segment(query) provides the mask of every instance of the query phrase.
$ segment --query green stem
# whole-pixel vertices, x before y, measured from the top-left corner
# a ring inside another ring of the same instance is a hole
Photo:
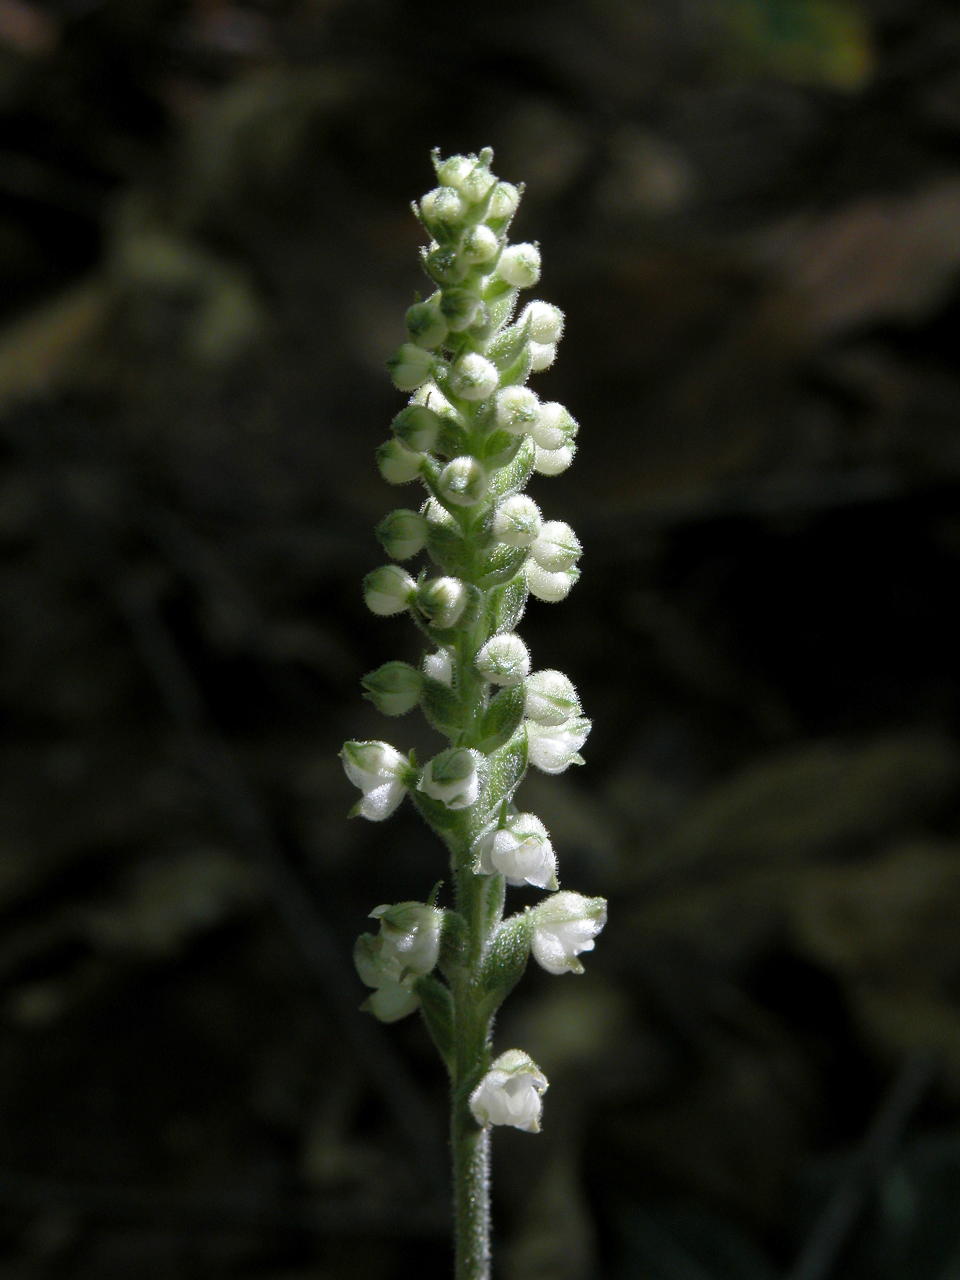
[[[491,1273],[490,1234],[490,1185],[489,1168],[490,1148],[489,1131],[478,1127],[469,1109],[467,1093],[454,1087],[451,1117],[451,1136],[454,1184],[456,1280],[489,1280]]]

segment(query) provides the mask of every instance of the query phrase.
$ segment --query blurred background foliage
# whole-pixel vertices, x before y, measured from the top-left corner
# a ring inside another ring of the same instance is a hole
[[[577,468],[536,491],[550,513],[570,519],[587,548],[584,578],[566,607],[532,605],[524,628],[538,663],[570,671],[596,724],[585,769],[559,780],[530,777],[523,797],[553,831],[566,884],[610,898],[611,921],[582,980],[531,973],[507,1007],[497,1041],[526,1046],[552,1078],[543,1138],[498,1133],[495,1195],[502,1280],[952,1280],[960,1275],[960,849],[957,583],[960,579],[960,236],[960,18],[951,0],[632,0],[455,6],[432,0],[0,0],[0,519],[4,702],[0,853],[0,1271],[5,1280],[395,1278],[449,1274],[443,1082],[416,1019],[386,1030],[362,1017],[349,947],[376,902],[424,895],[437,878],[439,851],[407,810],[382,829],[344,819],[352,799],[335,756],[345,736],[430,745],[422,726],[384,723],[359,697],[359,676],[388,658],[417,656],[411,630],[364,615],[358,582],[381,558],[370,528],[393,503],[371,458],[400,402],[383,371],[419,277],[410,201],[430,185],[427,151],[496,148],[498,173],[528,185],[515,233],[544,245],[543,296],[568,310],[567,342],[538,389],[567,403],[583,424]]]

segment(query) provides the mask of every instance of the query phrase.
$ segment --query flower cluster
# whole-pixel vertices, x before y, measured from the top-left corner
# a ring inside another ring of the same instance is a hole
[[[407,339],[387,362],[394,384],[411,398],[393,420],[391,437],[376,451],[380,474],[392,486],[418,482],[426,491],[423,502],[391,512],[375,531],[391,562],[367,574],[362,592],[368,608],[379,617],[408,613],[428,643],[419,667],[393,660],[364,677],[364,694],[385,714],[398,717],[418,706],[450,745],[421,766],[384,742],[346,743],[342,756],[347,775],[363,794],[354,812],[375,822],[389,817],[406,794],[451,850],[458,908],[487,880],[550,891],[547,899],[504,921],[499,913],[477,953],[510,956],[502,978],[488,974],[488,987],[513,985],[517,954],[533,956],[549,973],[583,972],[577,955],[590,950],[605,920],[604,900],[558,891],[556,854],[548,831],[534,814],[518,811],[513,799],[528,764],[553,775],[583,761],[580,753],[590,729],[572,682],[558,670],[533,670],[530,652],[516,630],[529,596],[551,603],[563,600],[577,581],[581,544],[563,520],[545,519],[537,502],[523,490],[533,474],[556,477],[574,460],[577,422],[561,403],[542,400],[526,381],[553,362],[563,331],[563,312],[548,302],[519,300],[540,279],[540,251],[534,243],[507,241],[522,190],[491,173],[492,151],[475,156],[433,157],[438,183],[413,208],[430,239],[421,256],[432,290],[406,312]],[[376,989],[365,1007],[386,1022],[406,1015],[419,1004],[413,984],[437,965],[440,929],[433,916],[410,915],[437,910],[410,903],[378,910],[382,934],[360,938],[355,959],[363,981]],[[537,1129],[545,1078],[525,1054],[512,1049],[489,1067],[469,1100],[476,1122]],[[439,964],[456,996],[458,966],[470,948],[451,946],[449,964]],[[411,573],[401,564],[423,554],[427,567]]]

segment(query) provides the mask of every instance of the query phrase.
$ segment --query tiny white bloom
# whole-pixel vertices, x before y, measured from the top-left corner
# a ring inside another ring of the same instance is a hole
[[[558,402],[544,402],[540,407],[536,420],[530,428],[530,434],[534,441],[541,449],[550,450],[558,449],[567,443],[576,432],[577,424],[563,405]]]
[[[409,760],[393,747],[382,741],[346,742],[340,754],[348,779],[364,793],[353,812],[372,821],[381,821],[390,816],[400,804],[406,792],[405,777],[410,771]]]
[[[529,325],[529,336],[533,341],[543,344],[555,344],[559,341],[563,331],[564,315],[561,309],[552,304],[541,301],[532,301],[524,309],[519,318],[519,323]]]
[[[513,547],[525,547],[530,545],[538,536],[542,523],[539,508],[532,498],[524,494],[517,494],[503,500],[495,510],[492,525],[493,536],[500,542]]]
[[[411,604],[416,588],[416,584],[411,576],[398,565],[385,565],[373,571],[365,577],[363,585],[364,600],[371,612],[380,616],[390,616],[403,612]]]
[[[426,381],[432,374],[434,359],[430,352],[412,343],[403,343],[386,363],[395,386],[401,391],[413,391]]]
[[[540,409],[540,402],[535,392],[523,386],[509,386],[497,392],[495,408],[495,419],[497,427],[512,434],[521,435],[530,433],[537,420]]]
[[[499,372],[493,363],[477,353],[468,353],[457,360],[450,371],[450,384],[454,394],[468,401],[480,401],[492,395],[499,383]]]
[[[505,686],[519,684],[530,672],[530,656],[526,646],[519,636],[513,633],[495,635],[483,645],[477,654],[475,661],[476,668],[484,678],[492,683]]]
[[[474,804],[479,796],[480,780],[478,765],[480,758],[479,753],[467,748],[452,748],[433,758],[425,767],[416,789],[441,802],[449,809],[456,810],[467,808]]]
[[[432,971],[438,961],[443,920],[443,911],[428,904],[417,902],[405,902],[397,904],[385,904],[377,907],[370,914],[370,918],[379,920],[381,933],[380,938],[383,951],[395,959],[402,974],[424,975]]]
[[[531,342],[527,345],[530,359],[530,372],[540,372],[550,367],[554,362],[556,355],[556,343],[543,343]]]
[[[463,612],[467,599],[467,588],[463,582],[454,577],[445,576],[424,581],[416,589],[416,603],[420,611],[433,627],[444,630],[454,626]]]
[[[547,725],[534,721],[527,721],[528,761],[547,774],[555,774],[565,771],[570,765],[584,763],[579,753],[590,732],[591,722],[585,717],[577,716],[558,725]]]
[[[538,963],[551,974],[561,975],[567,972],[582,973],[584,969],[577,956],[594,949],[594,940],[606,923],[607,913],[605,900],[601,898],[587,898],[577,892],[561,891],[528,910],[533,924],[531,950]]]
[[[534,470],[539,474],[547,476],[556,476],[567,470],[572,463],[575,452],[575,445],[568,444],[555,449],[545,449],[538,446],[535,453]]]
[[[441,471],[436,483],[437,492],[448,502],[462,506],[473,506],[486,495],[488,484],[486,471],[482,464],[470,455],[453,458]]]
[[[527,1132],[539,1132],[542,1107],[542,1095],[548,1087],[548,1080],[528,1055],[518,1050],[509,1050],[497,1058],[471,1095],[469,1101],[472,1114],[479,1125],[508,1125]]]
[[[541,259],[540,252],[536,245],[529,243],[517,243],[504,249],[498,261],[495,274],[507,283],[515,287],[525,288],[536,284],[540,277],[541,267]]]
[[[524,570],[530,593],[543,602],[559,602],[566,598],[579,576],[579,571],[574,568],[556,571],[548,571],[531,558],[525,563]]]
[[[424,675],[449,687],[452,683],[452,653],[450,649],[442,648],[435,652],[425,655],[422,666]]]
[[[543,569],[554,572],[571,568],[582,553],[582,547],[570,525],[564,522],[552,520],[544,523],[538,536],[530,548],[530,553],[534,561]]]
[[[481,874],[502,873],[508,884],[515,886],[527,884],[546,889],[556,889],[556,858],[547,830],[534,814],[522,813],[509,817],[505,826],[482,837],[475,849],[476,869]]]
[[[525,713],[528,718],[542,725],[559,726],[581,714],[581,705],[574,685],[566,675],[558,670],[548,669],[533,673],[527,679],[525,685]]]

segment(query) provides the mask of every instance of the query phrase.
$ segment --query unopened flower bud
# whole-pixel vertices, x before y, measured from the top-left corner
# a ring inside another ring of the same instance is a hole
[[[488,484],[486,471],[482,464],[470,455],[454,458],[443,468],[436,482],[437,493],[446,501],[461,506],[473,506],[485,496]]]
[[[540,411],[540,402],[535,392],[524,386],[510,386],[499,390],[496,397],[495,418],[497,427],[517,435],[530,433]]]
[[[403,974],[422,976],[432,971],[438,960],[444,911],[421,901],[379,905],[370,914],[370,918],[379,920],[383,949],[396,959]]]
[[[476,162],[475,158],[457,154],[441,160],[438,148],[433,154],[433,159],[438,181],[441,185],[459,189],[460,185],[473,169]]]
[[[528,759],[530,764],[549,774],[563,773],[571,764],[584,764],[579,752],[590,732],[591,722],[585,717],[577,716],[559,725],[546,725],[532,720],[527,722]]]
[[[556,355],[556,344],[550,343],[529,342],[528,347],[531,372],[540,372],[550,367],[554,362]]]
[[[539,535],[530,548],[530,553],[533,559],[541,568],[553,572],[568,569],[573,566],[582,553],[582,547],[572,528],[565,522],[552,520],[544,523]]]
[[[526,678],[530,669],[530,655],[524,642],[514,633],[495,635],[483,645],[477,654],[475,661],[476,668],[485,679],[492,683],[505,686],[517,685]]]
[[[568,444],[555,449],[545,449],[538,446],[535,453],[534,470],[539,474],[546,476],[556,476],[567,470],[572,463],[575,452],[575,445]]]
[[[492,192],[488,203],[486,219],[488,223],[500,223],[511,218],[517,209],[520,199],[520,192],[514,184],[502,181],[497,183]]]
[[[499,383],[499,373],[494,364],[484,357],[476,353],[470,353],[461,357],[454,365],[450,374],[450,385],[454,393],[464,399],[471,401],[479,401],[487,398],[495,391]]]
[[[480,782],[478,769],[479,753],[465,748],[455,748],[442,752],[427,763],[416,789],[454,810],[468,808],[474,804],[479,796]]]
[[[461,181],[458,188],[463,198],[470,203],[477,203],[484,199],[496,181],[494,176],[486,165],[478,162],[473,167],[471,171]]]
[[[429,352],[413,343],[403,343],[387,361],[387,366],[394,384],[400,391],[413,391],[431,377],[434,358]]]
[[[408,759],[387,743],[379,741],[346,742],[340,754],[347,778],[364,793],[352,812],[373,821],[383,820],[391,815],[401,802],[406,792],[405,778],[411,772]]]
[[[459,284],[467,274],[468,266],[454,249],[437,246],[431,248],[426,254],[423,260],[424,268],[434,281],[442,285]]]
[[[451,331],[460,332],[469,328],[476,320],[482,305],[480,298],[468,288],[452,288],[444,291],[441,306],[443,318]]]
[[[399,566],[391,564],[376,569],[365,577],[363,585],[364,601],[371,612],[380,616],[391,616],[401,613],[411,605],[416,591],[416,584],[413,578]]]
[[[366,697],[384,714],[394,716],[406,714],[417,705],[422,691],[423,677],[415,668],[404,662],[394,661],[386,664],[364,676],[361,683]]]
[[[414,344],[425,349],[431,350],[441,345],[447,336],[448,324],[437,304],[433,302],[420,302],[412,305],[406,312],[405,320],[408,332]]]
[[[530,434],[536,445],[545,450],[555,450],[567,444],[577,432],[577,424],[563,405],[557,402],[546,402],[541,404],[536,421],[530,426]]]
[[[531,948],[536,961],[551,974],[561,975],[567,972],[582,973],[583,967],[577,956],[594,948],[594,940],[606,923],[606,901],[601,898],[587,898],[577,892],[561,891],[528,910],[533,924]]]
[[[508,1125],[527,1132],[539,1133],[542,1108],[542,1094],[549,1088],[547,1079],[527,1053],[514,1049],[506,1052],[498,1057],[470,1096],[469,1103],[472,1114],[479,1125]]]
[[[381,475],[386,482],[392,484],[400,484],[407,483],[417,478],[420,474],[424,459],[423,454],[409,449],[397,439],[391,439],[379,447],[376,452],[377,465]]]
[[[440,186],[425,194],[421,199],[419,205],[419,215],[422,222],[432,234],[443,228],[447,228],[460,221],[464,213],[464,203],[459,194],[449,186]],[[443,237],[439,234],[438,239]]]
[[[498,278],[515,287],[526,288],[536,284],[540,277],[541,269],[541,261],[540,252],[536,245],[529,243],[521,243],[507,246],[501,254],[497,264],[495,273]]]
[[[428,452],[433,449],[442,425],[442,418],[432,409],[422,404],[411,404],[394,417],[392,424],[393,432],[399,441],[408,449],[417,453]]]
[[[539,509],[533,499],[523,494],[516,494],[503,500],[495,510],[492,525],[493,536],[500,542],[513,547],[528,547],[538,536],[541,526],[541,517]]]
[[[462,614],[467,601],[467,589],[464,583],[455,577],[445,576],[424,581],[416,590],[416,604],[422,614],[433,627],[443,630],[454,626]]]
[[[420,513],[406,509],[399,509],[390,513],[376,526],[375,533],[382,546],[388,555],[398,560],[405,560],[417,554],[425,546],[427,535],[427,522]]]
[[[519,318],[519,323],[527,325],[530,339],[536,343],[547,344],[555,344],[559,341],[563,331],[564,315],[560,308],[542,301],[532,301],[524,309]]]
[[[579,577],[579,571],[574,568],[555,571],[546,570],[531,558],[524,565],[525,576],[530,593],[536,598],[544,602],[555,603],[564,600]]]
[[[375,990],[361,1006],[361,1010],[372,1014],[380,1021],[388,1025],[412,1014],[419,1007],[420,1001],[410,984],[393,981],[387,981]]]
[[[508,884],[515,886],[527,884],[546,889],[556,889],[556,858],[548,833],[540,820],[534,814],[522,813],[509,817],[505,826],[481,838],[475,850],[475,866],[480,874],[502,873]]]
[[[452,685],[452,662],[453,656],[451,650],[442,648],[425,656],[422,664],[423,672],[425,676],[449,687]]]
[[[574,685],[565,674],[556,670],[548,669],[536,672],[529,676],[525,683],[525,716],[541,725],[558,726],[581,714],[581,705]]]
[[[460,251],[463,261],[478,265],[490,262],[497,256],[500,246],[499,240],[495,232],[483,224],[477,224],[468,231],[463,240]]]

